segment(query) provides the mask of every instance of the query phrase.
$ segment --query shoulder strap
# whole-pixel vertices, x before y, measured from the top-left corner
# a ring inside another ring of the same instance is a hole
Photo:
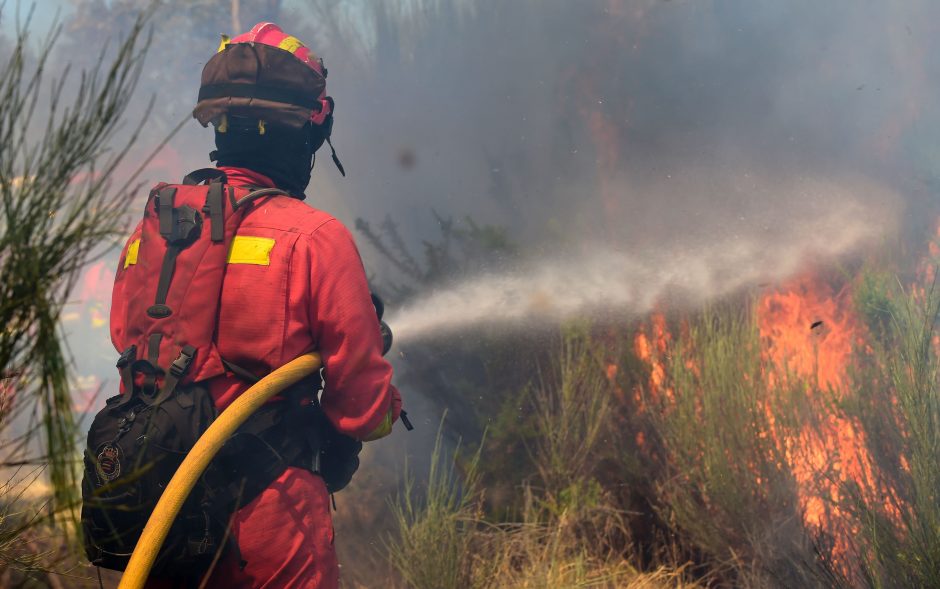
[[[224,171],[217,168],[203,168],[191,172],[184,177],[181,184],[188,185],[196,185],[208,181],[217,180],[223,183],[227,183],[227,177]]]

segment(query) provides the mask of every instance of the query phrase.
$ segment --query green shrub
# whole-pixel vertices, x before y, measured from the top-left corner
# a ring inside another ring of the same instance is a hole
[[[657,481],[652,502],[680,545],[703,561],[717,577],[737,586],[770,587],[812,587],[820,584],[813,538],[803,526],[796,483],[781,441],[794,435],[798,415],[805,409],[800,402],[808,385],[790,375],[776,374],[762,356],[760,336],[753,307],[724,306],[708,309],[689,320],[681,336],[667,341],[665,354],[654,351],[653,362],[663,366],[664,381],[656,388],[644,387],[643,412],[653,434],[647,449],[654,458],[649,475]]]
[[[906,293],[896,281],[883,286],[880,296],[884,330],[880,338],[872,338],[870,358],[861,364],[853,379],[857,397],[845,405],[847,412],[862,424],[873,466],[871,480],[851,481],[843,485],[847,509],[856,516],[860,532],[857,536],[859,564],[858,576],[866,586],[877,588],[940,587],[940,379],[940,361],[937,322],[940,315],[940,292],[936,284]]]
[[[479,452],[474,456],[464,470],[462,477],[458,476],[454,460],[447,455],[442,445],[442,430],[439,430],[432,455],[427,482],[420,498],[413,479],[407,476],[400,501],[392,506],[399,533],[397,538],[389,541],[387,545],[390,562],[408,586],[417,589],[460,589],[478,587],[473,581],[473,562],[475,558],[475,529],[477,520],[476,505],[479,497],[478,470]]]

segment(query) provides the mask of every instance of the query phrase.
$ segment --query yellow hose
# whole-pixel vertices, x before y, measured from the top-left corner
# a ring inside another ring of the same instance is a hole
[[[145,583],[158,553],[164,542],[171,526],[195,484],[213,458],[225,442],[245,420],[274,395],[318,370],[322,364],[319,354],[311,353],[299,357],[277,369],[243,393],[227,408],[219,416],[199,439],[185,458],[156,505],[143,531],[117,589],[141,589]]]

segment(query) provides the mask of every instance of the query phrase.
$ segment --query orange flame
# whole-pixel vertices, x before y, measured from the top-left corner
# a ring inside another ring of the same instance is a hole
[[[763,296],[758,305],[758,322],[763,348],[768,358],[783,376],[788,373],[805,379],[809,379],[823,389],[843,393],[846,385],[846,372],[856,343],[862,343],[859,327],[846,290],[835,294],[827,284],[809,277],[801,277],[780,291]]]
[[[810,276],[802,276],[777,292],[762,296],[758,309],[758,324],[764,353],[777,372],[769,374],[770,380],[786,381],[789,375],[813,384],[805,390],[812,397],[807,400],[814,414],[827,416],[820,422],[805,425],[796,438],[782,440],[787,460],[798,485],[800,503],[805,524],[812,529],[829,533],[834,540],[834,556],[838,559],[850,558],[851,534],[856,532],[847,515],[838,508],[840,484],[849,481],[859,482],[863,488],[870,488],[874,479],[864,434],[859,426],[849,419],[824,410],[825,392],[831,392],[837,400],[848,394],[848,371],[856,346],[864,346],[863,330],[852,309],[851,299],[847,290],[836,292],[826,283]]]
[[[655,397],[661,393],[665,377],[665,368],[659,359],[665,356],[672,338],[667,328],[665,316],[661,313],[655,313],[650,319],[649,334],[643,329],[637,332],[634,341],[634,349],[638,358],[649,365],[651,369],[648,386],[651,395]],[[672,391],[666,391],[668,397],[672,397]]]
[[[850,395],[849,370],[857,349],[865,349],[865,329],[854,312],[849,289],[835,290],[828,283],[811,274],[796,279],[778,290],[762,296],[757,305],[757,320],[768,385],[802,386],[812,418],[795,434],[782,432],[774,422],[774,407],[766,407],[771,430],[765,434],[772,437],[783,451],[798,486],[799,500],[804,522],[808,528],[827,534],[833,541],[833,556],[847,564],[851,557],[851,535],[857,532],[848,515],[838,508],[840,484],[850,481],[858,482],[863,489],[872,489],[874,481],[872,462],[861,427],[851,419],[833,412],[827,403]],[[648,382],[642,384],[652,398],[673,399],[674,391],[669,388],[665,363],[670,347],[675,345],[662,313],[656,313],[634,336],[634,350],[637,357],[650,368]]]

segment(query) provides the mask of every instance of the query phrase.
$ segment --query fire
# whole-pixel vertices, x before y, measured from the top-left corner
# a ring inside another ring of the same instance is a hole
[[[847,289],[835,294],[827,284],[808,276],[799,278],[778,291],[761,297],[758,307],[758,322],[763,348],[768,358],[783,376],[788,373],[812,381],[823,389],[844,392],[846,385],[846,371],[850,363],[854,345],[863,343]]]
[[[92,328],[99,329],[106,327],[108,323],[107,311],[110,303],[111,289],[114,279],[114,273],[106,262],[100,261],[85,269],[81,278],[81,287],[78,293],[78,308],[62,314],[62,321],[71,322],[80,320],[87,316],[88,320]]]
[[[838,508],[840,483],[854,481],[869,489],[873,480],[871,463],[863,431],[849,419],[825,410],[826,394],[832,394],[839,400],[849,393],[848,371],[857,347],[865,346],[863,330],[852,308],[850,293],[846,288],[836,292],[823,281],[808,275],[798,278],[779,290],[762,297],[758,305],[758,324],[763,349],[772,371],[769,381],[784,384],[790,375],[813,385],[805,390],[811,396],[807,401],[814,414],[827,416],[824,420],[806,424],[796,436],[777,441],[783,444],[789,465],[799,487],[799,496],[804,522],[809,528],[826,532],[834,538],[835,555],[840,558],[848,557],[849,535],[854,532],[847,515]]]
[[[797,431],[784,431],[774,420],[775,407],[765,407],[770,430],[760,435],[773,439],[784,455],[798,487],[799,503],[804,523],[809,530],[827,535],[833,543],[833,556],[846,562],[851,558],[851,534],[858,532],[849,516],[839,509],[840,485],[850,481],[857,482],[862,489],[874,489],[871,459],[860,425],[832,410],[832,403],[852,394],[849,371],[857,350],[865,350],[867,334],[853,307],[849,285],[838,290],[814,274],[806,274],[759,298],[756,308],[763,369],[769,388],[785,391],[788,386],[799,386],[809,416]],[[670,347],[685,345],[682,335],[674,342],[662,313],[656,313],[636,334],[633,342],[636,356],[650,368],[648,381],[641,385],[652,399],[673,400],[675,392],[670,387],[667,371]],[[695,372],[697,368],[686,359],[687,368]]]
[[[661,393],[665,377],[665,367],[658,359],[665,356],[672,337],[667,329],[665,316],[661,313],[656,313],[651,317],[649,333],[644,330],[637,331],[634,341],[634,349],[638,358],[649,365],[651,369],[648,386],[650,393],[655,397]],[[672,392],[666,391],[667,396],[671,398]]]

